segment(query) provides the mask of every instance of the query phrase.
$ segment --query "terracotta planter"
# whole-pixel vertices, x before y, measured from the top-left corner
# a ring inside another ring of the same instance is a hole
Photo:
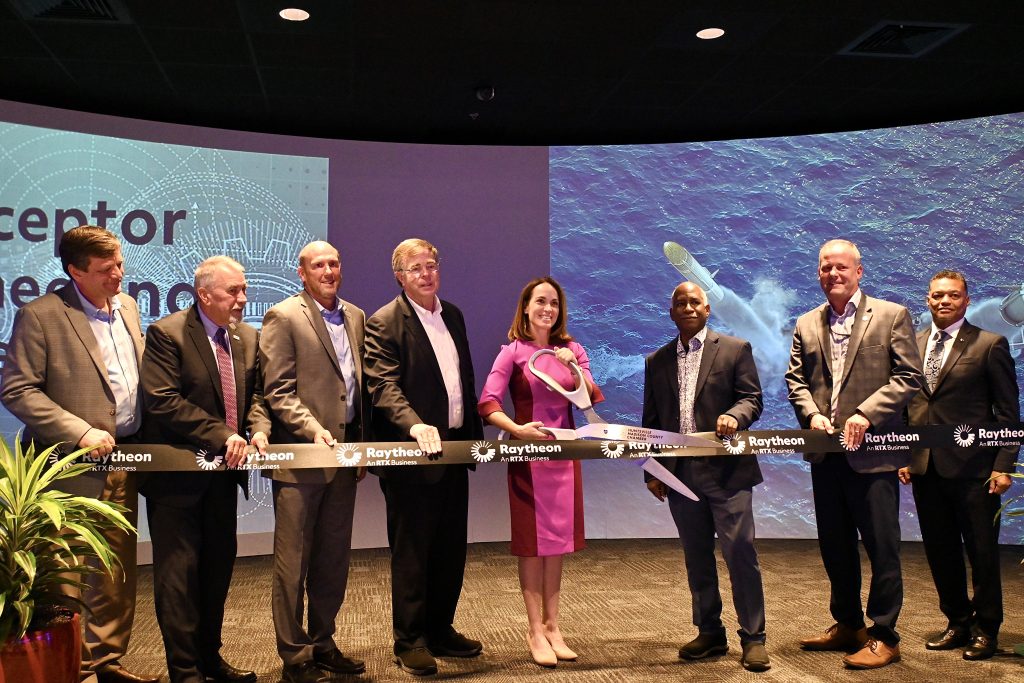
[[[78,683],[81,660],[81,635],[79,615],[58,616],[46,629],[31,630],[20,640],[9,640],[0,651],[0,683]]]

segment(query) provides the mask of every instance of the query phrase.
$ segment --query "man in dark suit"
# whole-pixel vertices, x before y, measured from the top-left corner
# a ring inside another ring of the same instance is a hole
[[[900,481],[912,484],[925,551],[939,597],[939,607],[948,620],[947,628],[924,645],[927,649],[944,650],[967,646],[962,658],[969,660],[987,659],[996,652],[999,627],[1003,619],[997,517],[1000,507],[1000,495],[1009,488],[1018,450],[1014,447],[986,447],[968,445],[960,448],[920,449],[913,452],[910,466],[899,470]],[[912,425],[942,424],[1019,423],[1019,395],[1014,364],[1006,338],[975,327],[964,318],[970,300],[965,276],[956,271],[942,270],[931,278],[927,300],[932,316],[932,326],[917,335],[918,347],[924,361],[925,387],[910,403],[909,414]],[[965,548],[972,567],[973,601],[968,597],[964,556]]]
[[[11,340],[0,383],[0,399],[8,410],[25,424],[24,438],[40,448],[63,442],[65,449],[93,447],[93,456],[109,455],[117,443],[134,441],[142,419],[138,369],[144,346],[136,300],[121,292],[124,265],[118,238],[104,227],[84,226],[66,232],[59,246],[62,266],[72,282],[27,304],[16,313]],[[120,659],[126,654],[134,617],[136,597],[136,536],[119,531],[107,531],[104,535],[121,564],[106,572],[83,576],[89,587],[82,597],[89,610],[84,615],[82,680],[97,680],[101,683],[156,683],[157,677],[139,676],[120,666]],[[137,499],[135,475],[121,471],[90,472],[56,484],[62,491],[126,505],[128,520],[137,524]]]
[[[437,249],[422,239],[408,239],[396,246],[391,264],[402,293],[367,320],[365,368],[372,404],[374,438],[384,441],[414,441],[427,456],[441,452],[441,441],[482,438],[482,425],[476,410],[475,382],[463,314],[454,305],[437,297],[440,276]],[[381,467],[377,472],[385,498],[389,542],[391,553],[394,648],[397,664],[413,675],[430,675],[437,671],[435,656],[473,657],[482,652],[482,644],[457,632],[452,626],[463,581],[467,541],[468,479],[466,466],[427,465],[408,467]]]
[[[245,459],[249,442],[263,453],[270,425],[263,403],[257,355],[258,337],[256,330],[241,321],[246,298],[246,280],[242,266],[227,256],[216,256],[201,262],[195,274],[196,305],[155,322],[147,329],[147,349],[142,362],[141,380],[146,410],[144,429],[146,441],[198,448],[197,469],[224,460],[230,469],[226,471],[164,472],[151,474],[139,487],[147,499],[147,514],[152,539],[155,605],[172,683],[256,682],[255,673],[234,668],[220,656],[223,613],[236,553],[237,485],[247,494],[248,472],[235,469]]]
[[[756,458],[738,456],[658,459],[701,499],[694,502],[647,475],[647,487],[661,501],[668,497],[671,512],[682,541],[697,637],[679,648],[680,659],[699,659],[728,652],[726,632],[721,620],[722,605],[714,553],[716,532],[729,573],[742,647],[741,666],[752,671],[764,671],[771,667],[765,647],[765,614],[763,586],[754,540],[755,535],[751,488],[763,481]],[[645,359],[643,426],[684,433],[713,430],[722,437],[732,437],[738,430],[746,430],[761,414],[763,403],[759,380],[749,342],[709,330],[706,325],[711,309],[704,291],[695,283],[683,282],[673,292],[669,314],[680,335]]]
[[[264,375],[264,398],[272,420],[271,434],[273,443],[318,443],[333,446],[338,442],[361,442],[363,418],[368,414],[362,375],[364,311],[337,296],[342,277],[339,252],[327,242],[317,241],[306,245],[299,253],[298,275],[305,289],[271,308],[265,313],[260,339],[260,365]],[[366,668],[362,661],[344,656],[334,641],[335,621],[343,601],[347,583],[357,482],[365,475],[363,467],[271,470],[275,520],[272,608],[279,655],[283,662],[283,678],[286,683],[313,683],[328,674],[361,674]],[[307,627],[303,628],[303,614],[308,605]]]
[[[864,270],[857,246],[846,240],[830,240],[819,251],[818,278],[828,303],[800,316],[795,327],[789,367],[786,376],[791,404],[802,427],[830,432],[839,427],[845,447],[854,452],[863,444],[868,429],[884,429],[903,424],[904,408],[921,386],[920,360],[909,314],[904,307],[864,295],[858,285]],[[894,627],[902,605],[903,592],[899,550],[900,537],[897,471],[908,459],[897,453],[852,453],[806,454],[810,467],[821,557],[831,584],[830,611],[836,623],[822,635],[801,640],[801,646],[810,650],[857,650],[842,660],[850,668],[877,668],[899,660],[899,637]],[[860,593],[861,579],[858,531],[873,567],[866,615],[875,623],[866,630]]]

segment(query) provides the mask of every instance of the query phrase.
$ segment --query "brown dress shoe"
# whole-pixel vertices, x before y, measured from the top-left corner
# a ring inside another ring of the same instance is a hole
[[[798,642],[804,650],[823,651],[838,651],[855,652],[861,649],[868,640],[867,632],[865,627],[855,630],[841,624],[837,623],[827,629],[823,635],[805,639]]]
[[[853,669],[873,669],[880,668],[900,660],[900,653],[898,645],[889,646],[881,641],[872,638],[868,640],[862,649],[855,653],[844,657],[843,661],[846,666]]]
[[[104,669],[96,672],[97,680],[101,683],[159,683],[159,676],[150,676],[137,674],[129,671],[121,667]]]

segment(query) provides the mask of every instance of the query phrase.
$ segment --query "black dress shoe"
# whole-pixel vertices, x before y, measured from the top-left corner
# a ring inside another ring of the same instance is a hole
[[[997,639],[983,634],[979,634],[972,637],[970,643],[963,654],[963,659],[970,661],[976,661],[991,658],[995,653],[997,649]]]
[[[425,647],[418,647],[395,654],[395,660],[401,669],[413,675],[420,676],[432,675],[437,673],[437,667],[435,659]]]
[[[219,661],[209,668],[204,671],[206,683],[256,683],[257,677],[256,672],[243,670],[234,667],[227,663],[223,658],[219,658]]]
[[[109,668],[97,671],[96,675],[99,683],[159,683],[159,676],[146,676],[134,673],[120,667],[117,668]]]
[[[465,658],[478,656],[482,651],[483,647],[481,642],[467,637],[452,629],[450,632],[439,637],[428,639],[428,649],[433,656],[450,657],[461,657]]]
[[[362,674],[365,670],[365,663],[361,660],[351,658],[344,656],[340,650],[336,649],[323,653],[314,653],[314,663],[321,669],[340,674]]]
[[[307,661],[297,664],[283,666],[281,683],[319,683],[330,681],[331,677],[327,675],[311,661]]]
[[[929,650],[949,650],[958,648],[967,645],[970,640],[970,632],[965,628],[951,627],[926,642],[925,647]]]
[[[718,634],[711,634],[701,633],[694,639],[680,647],[679,652],[679,658],[689,660],[696,660],[718,655],[725,655],[728,651],[728,647],[726,637],[724,633]]]

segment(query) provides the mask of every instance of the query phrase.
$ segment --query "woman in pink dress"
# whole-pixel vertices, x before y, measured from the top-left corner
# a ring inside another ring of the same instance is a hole
[[[519,557],[519,577],[529,623],[528,644],[535,663],[552,668],[560,660],[576,660],[577,655],[567,646],[558,626],[559,598],[563,555],[584,548],[584,536],[581,470],[579,461],[509,463],[508,472],[511,520],[511,552]],[[487,379],[477,408],[482,418],[508,433],[516,440],[551,439],[539,427],[573,428],[572,405],[562,396],[548,389],[528,368],[529,358],[539,349],[552,349],[556,355],[541,355],[534,364],[569,390],[576,388],[576,376],[568,366],[574,362],[580,366],[593,401],[603,400],[599,389],[594,385],[586,352],[566,331],[565,299],[561,286],[549,276],[530,281],[522,292],[508,336],[511,343],[502,347]],[[507,389],[513,401],[514,419],[503,412],[502,401]]]

